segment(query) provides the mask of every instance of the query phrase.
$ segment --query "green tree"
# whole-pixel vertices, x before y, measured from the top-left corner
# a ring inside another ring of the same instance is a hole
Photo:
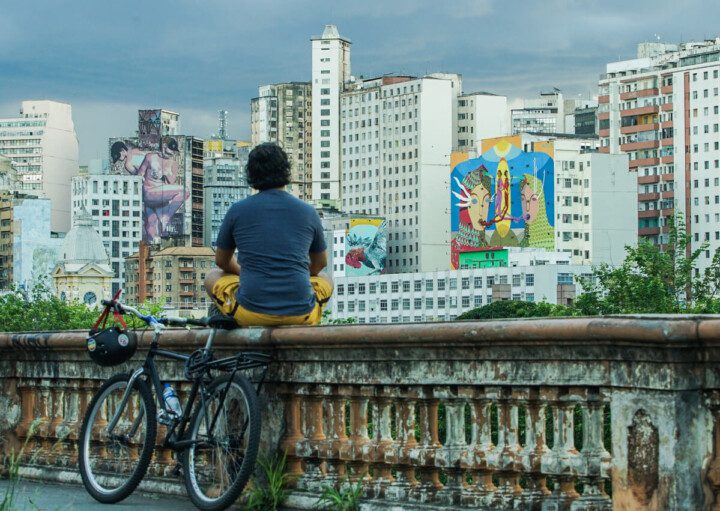
[[[503,300],[501,301],[495,301],[487,305],[467,311],[456,318],[457,320],[476,319],[489,319],[512,318],[535,317],[568,316],[574,314],[574,309],[560,305],[555,305],[544,302],[538,303],[534,302]]]
[[[614,267],[604,264],[594,268],[591,277],[579,279],[585,292],[575,301],[575,307],[580,314],[657,313],[712,312],[718,310],[718,291],[720,287],[720,252],[716,252],[710,266],[701,273],[698,269],[698,260],[707,248],[706,242],[693,251],[689,250],[691,240],[682,217],[668,218],[669,234],[668,244],[660,246],[641,240],[637,247],[626,247],[627,256],[620,266]]]

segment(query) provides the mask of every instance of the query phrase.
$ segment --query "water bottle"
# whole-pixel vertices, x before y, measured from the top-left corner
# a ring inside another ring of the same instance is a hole
[[[182,410],[180,402],[178,397],[173,387],[168,383],[164,383],[163,398],[167,409],[179,417],[182,415]]]

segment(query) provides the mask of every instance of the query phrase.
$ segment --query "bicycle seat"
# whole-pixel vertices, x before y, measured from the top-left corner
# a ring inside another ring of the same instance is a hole
[[[233,318],[223,314],[219,314],[210,317],[207,321],[207,326],[214,329],[231,330],[236,329],[240,327]]]

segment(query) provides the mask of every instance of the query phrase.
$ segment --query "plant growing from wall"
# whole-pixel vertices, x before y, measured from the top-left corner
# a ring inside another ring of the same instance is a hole
[[[258,462],[262,470],[262,478],[254,477],[252,488],[248,492],[245,508],[252,511],[277,511],[289,495],[288,487],[291,482],[292,477],[285,472],[286,466],[286,453],[281,457],[276,457],[272,459],[264,458],[259,459]]]
[[[339,489],[332,486],[325,486],[316,504],[322,509],[330,511],[359,511],[360,507],[360,501],[363,495],[362,476],[356,483],[352,483],[348,476],[345,481],[341,483]]]

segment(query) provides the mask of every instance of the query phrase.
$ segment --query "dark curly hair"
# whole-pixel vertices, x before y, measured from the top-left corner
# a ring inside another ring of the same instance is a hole
[[[262,143],[254,148],[249,154],[248,161],[246,168],[247,181],[250,186],[260,191],[284,186],[290,183],[291,179],[290,168],[288,157],[284,150],[278,145],[274,143]]]
[[[127,145],[123,141],[118,141],[113,143],[110,150],[112,162],[115,163],[120,159],[120,154],[122,150],[128,151]]]

